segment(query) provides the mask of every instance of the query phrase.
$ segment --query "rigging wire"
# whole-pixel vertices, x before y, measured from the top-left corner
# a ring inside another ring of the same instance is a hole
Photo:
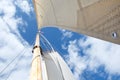
[[[5,80],[8,80],[13,71],[13,70],[17,65],[20,61],[22,59],[23,55],[24,55],[27,48],[27,46],[25,46],[25,48],[20,52],[21,53],[21,57],[19,53],[16,57],[5,67],[4,70],[2,70],[2,74],[8,68],[8,66],[10,66],[10,64],[12,64],[12,62],[14,62],[16,58],[19,57],[18,61],[16,61],[16,63],[9,74],[8,74],[7,78]],[[35,43],[34,43],[34,41],[31,41],[32,42],[32,48],[34,46]],[[19,56],[20,56],[20,57]]]
[[[22,51],[20,58],[18,55],[19,58],[16,62],[16,63],[13,67],[5,80],[8,80],[13,71],[13,70],[17,65],[23,57],[24,54],[25,56],[25,52],[27,48],[26,46],[24,49],[24,51]],[[32,46],[34,46],[34,44],[36,43],[32,42]]]
[[[24,53],[22,52],[26,49],[25,48],[17,54],[10,62],[10,63],[7,64],[6,67],[4,67],[2,71],[0,73],[1,74],[14,62],[15,61],[17,57],[19,57],[21,53]]]
[[[41,42],[40,46],[41,44],[41,48],[43,43],[43,48],[44,46],[46,51],[47,50],[49,49],[48,45],[44,44],[46,43],[42,36],[41,35],[40,33],[40,44]]]
[[[41,36],[41,40],[40,40],[43,45],[44,47],[45,45],[45,51],[51,51],[50,45],[49,47],[48,45],[42,37]],[[42,45],[41,44],[41,46],[42,46]]]
[[[4,71],[14,62],[21,53],[23,53],[24,50],[25,52],[25,48],[21,50],[10,62],[11,63],[9,63],[0,71],[0,75],[3,74]],[[7,21],[3,19],[4,22],[10,27],[9,23],[7,22],[5,22]]]
[[[41,36],[44,40],[44,44],[47,44],[48,47],[49,45],[52,50],[50,51],[56,52],[56,49],[58,53],[59,51],[59,54],[62,53],[61,51],[56,48],[56,46],[53,45],[53,46],[51,44],[39,30],[40,37]],[[52,47],[54,46],[54,48]],[[62,55],[61,54],[61,56],[62,56]],[[64,58],[63,57],[63,59],[64,59]]]
[[[48,40],[44,37],[44,35],[39,33],[43,39],[44,39],[47,44],[48,42],[48,44],[52,50],[53,52],[54,50],[52,46]]]
[[[20,61],[23,57],[26,52],[25,53],[26,49],[23,53],[22,55],[21,53],[21,55],[16,62],[16,63],[10,72],[5,80],[9,80],[8,79],[12,73],[14,68],[15,68]]]
[[[7,65],[1,70],[0,75],[2,75],[7,68],[18,58],[21,54],[25,54],[25,52],[27,48],[27,46],[19,52]],[[34,44],[34,42],[32,42],[32,47]],[[17,66],[17,63],[16,64]],[[6,78],[6,80],[7,80],[7,79]]]

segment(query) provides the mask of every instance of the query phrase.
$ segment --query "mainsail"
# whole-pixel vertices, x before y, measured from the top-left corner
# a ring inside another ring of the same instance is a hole
[[[115,43],[120,44],[120,0],[33,0],[36,13],[38,25],[39,29],[41,27],[51,26],[58,27],[70,30],[87,35],[101,39],[109,41]]]

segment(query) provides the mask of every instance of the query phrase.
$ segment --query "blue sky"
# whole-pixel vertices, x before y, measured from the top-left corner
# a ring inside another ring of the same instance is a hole
[[[6,0],[0,0],[0,80],[29,80],[29,75],[30,67],[32,59],[32,55],[31,51],[34,43],[37,30],[37,25],[34,10],[33,5],[31,0],[10,0],[4,1]],[[73,73],[74,77],[75,75],[76,80],[120,80],[120,45],[118,45],[104,41],[90,37],[80,34],[79,34],[69,31],[62,29],[54,28],[50,25],[49,27],[41,29],[42,34],[49,40],[55,50],[59,52],[70,68]],[[20,54],[19,58],[14,61],[8,68],[3,71],[2,71],[11,60],[18,54]],[[26,53],[22,56],[21,57],[22,54],[20,53]]]

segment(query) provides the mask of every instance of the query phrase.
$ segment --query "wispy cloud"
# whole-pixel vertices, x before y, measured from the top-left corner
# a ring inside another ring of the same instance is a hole
[[[16,0],[15,2],[16,6],[18,6],[22,11],[28,15],[30,15],[30,12],[34,11],[33,10],[32,4],[27,0]]]
[[[99,61],[99,64],[101,64],[105,65],[106,72],[107,71],[112,74],[113,74],[115,73],[120,74],[120,65],[117,64],[120,64],[119,59],[120,61],[120,45],[118,45],[111,43],[103,41],[98,39],[88,38],[87,43],[92,45],[91,48],[86,51],[88,55],[89,54],[93,60],[98,61]],[[92,63],[91,65],[93,65]]]
[[[14,0],[10,0],[4,1],[6,0],[0,0],[0,70],[1,72],[3,68],[18,54],[25,48],[28,49],[24,52],[27,54],[25,54],[23,59],[21,61],[17,67],[18,68],[17,71],[19,72],[14,71],[11,77],[10,76],[11,80],[15,80],[15,79],[19,80],[23,79],[22,80],[26,79],[24,80],[28,79],[28,76],[24,76],[29,74],[27,73],[25,74],[25,72],[29,69],[27,65],[31,64],[27,62],[31,62],[31,54],[30,56],[31,50],[31,46],[22,38],[21,34],[20,34],[18,29],[20,24],[25,25],[24,22],[24,20],[20,17],[16,17],[16,11],[17,13],[16,6],[14,3]],[[8,70],[1,74],[0,73],[1,78],[0,76],[0,80],[4,80],[6,78],[7,74],[11,69],[14,66],[10,66]],[[22,1],[20,2],[24,4],[23,6],[26,8],[24,5],[28,4],[27,0],[26,2]],[[27,15],[28,14],[30,13],[30,10],[26,11],[24,10],[25,11]],[[27,5],[27,9],[29,7],[31,7]],[[22,77],[18,76],[21,75],[22,75]],[[5,75],[3,76],[2,77],[1,75]],[[28,58],[27,59],[27,60],[24,59]],[[27,68],[24,67],[27,66]],[[25,75],[23,75],[24,73]],[[20,69],[22,70],[19,70]]]
[[[82,39],[71,41],[69,43],[68,47],[68,51],[69,55],[67,55],[66,60],[69,65],[73,71],[74,74],[76,78],[76,80],[79,80],[81,77],[82,72],[86,69],[93,70],[91,71],[96,71],[97,69],[98,68],[103,65],[104,67],[105,65],[105,71],[110,74],[112,75],[113,74],[119,74],[120,76],[120,64],[119,66],[120,62],[120,45],[118,45],[111,43],[107,42],[97,39],[89,37],[86,40]],[[82,56],[80,55],[83,54]]]
[[[61,40],[65,40],[64,41],[62,45],[61,44],[62,49],[66,50],[67,48],[67,42],[65,41],[66,39],[70,39],[73,35],[73,33],[67,30],[63,29],[58,29],[61,31],[62,35]]]
[[[67,48],[66,42],[65,42],[61,45],[62,49],[66,50]]]
[[[84,69],[86,69],[87,65],[86,66],[87,62],[87,61],[85,57],[81,57],[79,54],[80,49],[81,50],[78,46],[78,41],[76,40],[72,41],[70,41],[68,47],[68,51],[69,55],[67,56],[66,57],[67,60],[66,60],[68,64],[73,71],[74,77],[75,75],[76,80],[79,80],[80,79],[80,75],[81,75]]]
[[[71,38],[73,35],[73,33],[67,30],[63,29],[59,29],[62,33],[63,37],[62,35],[62,40],[65,38]]]

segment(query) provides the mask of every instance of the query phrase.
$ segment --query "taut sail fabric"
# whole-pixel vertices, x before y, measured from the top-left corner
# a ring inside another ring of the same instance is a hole
[[[120,0],[33,0],[36,13],[38,25],[39,29],[41,27],[51,26],[58,27],[74,31],[75,32],[81,33],[87,35],[98,38],[109,41],[115,43],[120,44]]]
[[[43,53],[45,54],[42,56],[42,63],[41,61],[42,69],[42,80],[75,80],[75,78],[74,78],[72,73],[65,62],[64,61],[61,57],[58,52],[51,52],[47,53]]]

